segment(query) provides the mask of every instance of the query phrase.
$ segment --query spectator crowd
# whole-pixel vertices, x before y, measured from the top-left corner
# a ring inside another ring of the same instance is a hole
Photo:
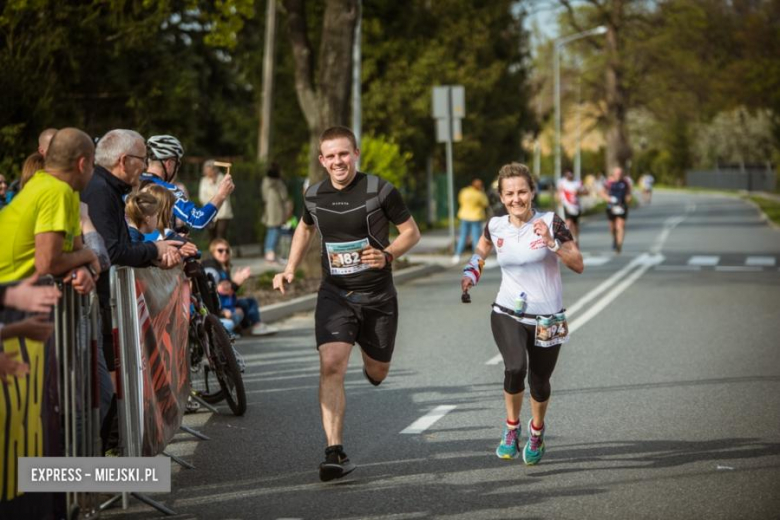
[[[200,196],[202,207],[193,203],[176,179],[184,157],[184,148],[178,139],[169,135],[143,136],[134,130],[114,129],[95,140],[78,128],[47,129],[40,134],[38,148],[25,159],[20,178],[11,183],[0,174],[0,387],[0,391],[35,370],[30,351],[42,357],[54,331],[53,309],[61,296],[57,283],[70,284],[77,293],[88,295],[95,293],[99,304],[101,346],[96,350],[99,381],[102,453],[109,455],[120,453],[116,396],[116,354],[112,330],[109,271],[111,266],[175,268],[191,257],[199,257],[199,250],[189,238],[189,229],[209,229],[214,240],[211,251],[230,249],[224,235],[232,214],[229,198],[235,187],[231,175],[218,173],[212,162],[206,162]],[[244,270],[231,275],[229,260],[223,253],[213,266],[225,286],[225,313],[232,328],[244,327],[256,334],[266,333],[255,300],[236,297],[235,292],[248,275]],[[9,418],[13,411],[0,406],[0,422],[23,428]]]

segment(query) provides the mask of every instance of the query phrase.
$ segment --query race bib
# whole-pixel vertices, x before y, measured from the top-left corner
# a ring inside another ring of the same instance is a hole
[[[366,238],[361,240],[351,242],[335,243],[326,243],[326,252],[328,256],[329,266],[331,275],[344,275],[357,273],[369,269],[369,265],[361,262],[361,253],[369,244],[368,238]]]
[[[614,205],[611,207],[611,211],[613,215],[622,215],[625,213],[625,209],[620,205]]]
[[[547,347],[558,345],[567,342],[569,338],[569,329],[565,314],[566,313],[562,312],[548,316],[536,316],[535,343],[536,346]]]

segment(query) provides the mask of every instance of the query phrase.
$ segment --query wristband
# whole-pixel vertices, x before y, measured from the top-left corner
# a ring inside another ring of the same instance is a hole
[[[554,244],[552,247],[548,246],[548,249],[554,253],[555,253],[560,249],[561,245],[560,241],[557,239],[554,240]]]
[[[484,261],[478,254],[474,254],[471,258],[468,264],[464,267],[463,272],[463,276],[469,278],[474,286],[479,282],[484,265]]]
[[[382,251],[385,258],[386,264],[390,264],[394,261],[394,257],[391,253],[386,250],[384,250]]]

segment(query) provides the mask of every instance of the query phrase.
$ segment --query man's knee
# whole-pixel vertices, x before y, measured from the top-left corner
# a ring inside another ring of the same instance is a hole
[[[373,382],[380,383],[385,380],[389,372],[390,364],[388,363],[370,362],[365,364],[366,372],[372,381]]]
[[[323,377],[345,376],[348,364],[351,345],[344,343],[330,343],[319,346],[320,360],[320,370]]]

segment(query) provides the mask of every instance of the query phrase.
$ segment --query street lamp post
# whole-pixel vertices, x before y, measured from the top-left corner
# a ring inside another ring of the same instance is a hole
[[[592,36],[604,34],[608,31],[606,26],[599,26],[589,30],[560,38],[555,40],[554,51],[554,70],[555,80],[554,93],[555,97],[554,101],[555,109],[555,184],[561,179],[561,110],[560,77],[560,50],[567,44],[573,41]]]
[[[358,0],[358,16],[355,31],[353,47],[353,62],[352,101],[353,106],[352,113],[352,128],[355,135],[358,148],[361,148],[362,130],[362,78],[361,74],[362,70],[362,50],[361,43],[362,31],[361,27],[362,23],[362,0]],[[360,158],[358,157],[356,164],[356,168],[360,168]]]

